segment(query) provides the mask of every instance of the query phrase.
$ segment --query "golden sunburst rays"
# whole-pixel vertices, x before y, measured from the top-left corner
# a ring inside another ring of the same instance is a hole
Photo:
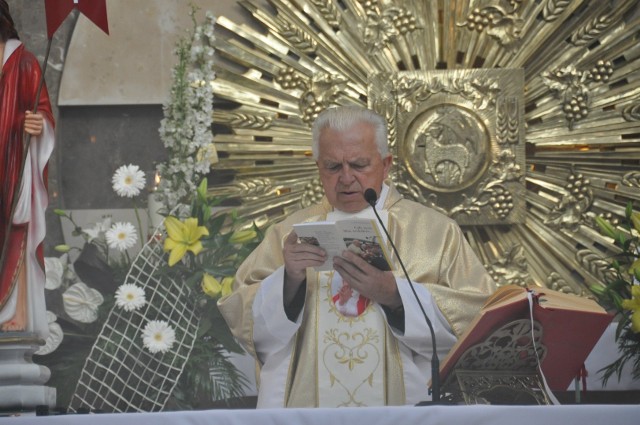
[[[370,105],[390,119],[391,138],[396,154],[401,154],[415,126],[415,149],[434,151],[422,132],[437,138],[448,109],[439,109],[427,102],[452,102],[467,122],[477,121],[478,134],[487,134],[487,167],[479,166],[471,191],[461,173],[480,161],[477,149],[467,149],[470,158],[431,165],[397,158],[392,175],[406,196],[428,203],[460,221],[471,244],[498,283],[531,283],[585,295],[586,285],[601,281],[607,267],[604,258],[616,251],[611,241],[598,233],[592,219],[599,214],[620,221],[627,200],[640,201],[640,45],[638,39],[639,1],[497,0],[476,1],[368,0],[271,0],[269,4],[247,1],[240,2],[253,16],[253,24],[239,25],[224,17],[218,17],[216,47],[218,56],[215,85],[214,141],[219,161],[213,165],[210,192],[233,198],[243,214],[266,226],[294,210],[318,200],[322,195],[310,150],[310,124],[321,110],[333,104]],[[402,81],[418,85],[423,96],[408,103],[398,92]],[[521,70],[523,85],[519,96],[508,85],[511,78],[491,70]],[[371,82],[377,78],[388,83],[389,90],[378,91]],[[445,180],[448,186],[438,194],[430,191]],[[469,222],[477,214],[491,225]]]

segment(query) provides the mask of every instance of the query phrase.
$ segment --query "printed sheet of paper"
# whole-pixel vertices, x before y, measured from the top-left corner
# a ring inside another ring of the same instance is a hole
[[[332,257],[341,255],[343,251],[348,249],[357,254],[371,264],[382,270],[391,270],[391,261],[379,229],[374,220],[358,218],[358,219],[341,220],[336,222],[315,222],[303,223],[294,225],[294,229],[300,241],[320,246],[328,253],[328,260],[321,266],[315,269],[319,271],[332,270]]]

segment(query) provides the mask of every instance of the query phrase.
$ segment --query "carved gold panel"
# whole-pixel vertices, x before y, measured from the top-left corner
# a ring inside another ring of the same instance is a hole
[[[392,178],[405,197],[430,206],[455,219],[462,225],[481,225],[505,223],[521,223],[525,221],[524,170],[525,165],[523,108],[524,76],[522,69],[467,69],[469,70],[415,71],[375,74],[370,78],[368,96],[374,109],[386,116],[390,129],[390,144],[395,160]]]

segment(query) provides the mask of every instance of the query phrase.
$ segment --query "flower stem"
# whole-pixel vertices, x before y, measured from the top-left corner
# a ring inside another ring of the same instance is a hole
[[[134,200],[134,209],[136,217],[138,224],[138,232],[140,240],[140,246],[143,247],[144,245],[144,241],[142,233],[142,228],[141,221],[138,209]]]

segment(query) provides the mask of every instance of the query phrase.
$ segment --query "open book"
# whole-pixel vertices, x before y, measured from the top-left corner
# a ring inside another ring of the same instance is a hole
[[[472,322],[465,333],[457,342],[441,364],[440,371],[441,381],[445,382],[456,366],[458,362],[468,349],[487,340],[498,328],[517,320],[530,318],[528,292],[531,291],[533,300],[533,319],[540,324],[542,332],[541,343],[546,349],[546,354],[542,360],[541,367],[550,389],[556,391],[565,391],[580,371],[585,360],[611,321],[613,317],[593,300],[540,287],[525,288],[514,285],[508,285],[500,288],[488,299],[478,315]]]
[[[381,270],[392,270],[391,257],[385,245],[375,219],[359,218],[334,221],[311,222],[296,224],[293,227],[300,240],[312,244],[322,247],[327,253],[327,261],[321,266],[315,268],[319,271],[332,270],[332,257],[341,256],[343,251],[348,249],[359,255],[369,263]]]

